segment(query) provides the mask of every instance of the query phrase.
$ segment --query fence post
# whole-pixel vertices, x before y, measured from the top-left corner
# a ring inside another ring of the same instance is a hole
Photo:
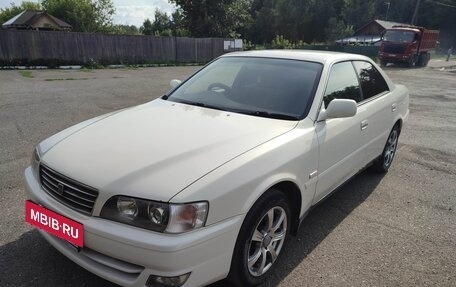
[[[197,38],[194,38],[194,42],[195,56],[195,63],[199,62],[198,61],[198,57],[197,42]]]
[[[177,65],[178,61],[178,51],[177,40],[177,36],[174,37],[174,41],[175,57],[175,62]]]
[[[214,59],[215,57],[214,52],[215,48],[214,41],[215,43],[215,39],[213,38],[211,38],[211,58]]]

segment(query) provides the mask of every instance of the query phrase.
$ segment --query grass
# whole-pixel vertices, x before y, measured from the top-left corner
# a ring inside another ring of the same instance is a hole
[[[86,67],[84,67],[80,69],[81,72],[92,73],[96,72],[92,70],[94,69],[89,69]]]
[[[27,71],[21,70],[23,71],[19,71],[19,72],[23,77],[28,78],[34,78],[33,74],[32,76],[32,71]]]
[[[65,81],[80,80],[89,80],[89,78],[48,78],[50,79],[45,79],[45,81]],[[94,79],[96,78],[91,78]]]

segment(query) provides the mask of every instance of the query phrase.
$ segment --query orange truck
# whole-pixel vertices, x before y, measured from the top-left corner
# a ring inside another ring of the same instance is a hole
[[[409,67],[419,66],[423,67],[427,65],[430,59],[430,51],[435,50],[438,40],[439,34],[439,30],[428,30],[424,28],[415,26],[411,26],[397,25],[385,30],[382,36],[382,43],[378,54],[381,66],[385,66],[389,63],[407,63]]]

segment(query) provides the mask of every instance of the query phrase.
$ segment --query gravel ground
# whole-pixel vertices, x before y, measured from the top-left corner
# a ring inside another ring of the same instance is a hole
[[[432,61],[427,69],[407,69],[399,67],[389,67],[385,70],[395,82],[408,85],[411,95],[411,115],[401,135],[397,155],[389,173],[383,176],[364,171],[314,210],[306,219],[297,237],[291,239],[278,269],[264,286],[456,286],[456,88],[455,84],[456,74],[451,72],[451,63]],[[0,260],[0,286],[113,286],[108,282],[92,274],[67,259],[43,240],[38,233],[24,223],[24,206],[25,194],[22,184],[23,170],[28,164],[31,153],[36,143],[64,128],[89,118],[114,110],[152,100],[167,91],[169,79],[185,78],[199,67],[163,67],[159,68],[82,71],[33,71],[30,79],[17,71],[0,71]],[[212,286],[230,286],[224,282],[218,282]]]

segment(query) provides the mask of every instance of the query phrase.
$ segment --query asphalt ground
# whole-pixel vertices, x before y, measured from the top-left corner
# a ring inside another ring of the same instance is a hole
[[[411,96],[409,120],[403,128],[396,157],[390,170],[385,176],[366,171],[355,177],[336,193],[312,211],[303,223],[297,237],[292,237],[276,271],[264,286],[456,286],[456,73],[450,72],[450,64],[434,62],[427,68],[413,69],[397,66],[385,68],[393,81],[408,86]],[[81,71],[59,70],[36,71],[23,75],[18,71],[0,71],[0,286],[114,286],[78,266],[62,255],[46,242],[37,231],[24,223],[24,202],[26,198],[22,182],[24,169],[29,163],[32,151],[37,142],[63,129],[86,119],[115,110],[149,101],[160,96],[168,90],[169,79],[184,79],[199,67],[162,67],[157,68]],[[211,286],[231,286],[225,282],[217,282]]]

